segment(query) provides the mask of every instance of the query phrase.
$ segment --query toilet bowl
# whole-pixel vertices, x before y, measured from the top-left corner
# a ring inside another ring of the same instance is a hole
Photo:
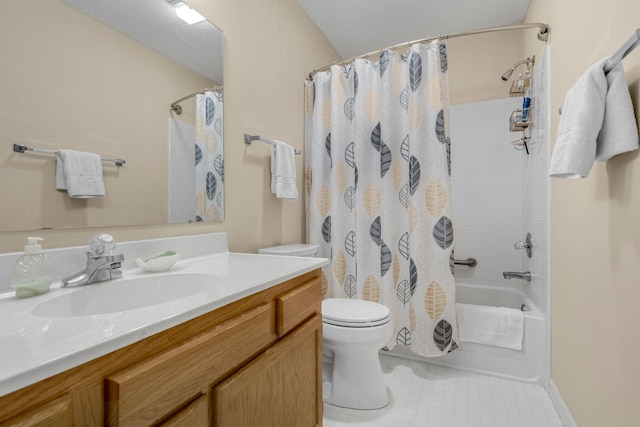
[[[388,405],[389,399],[377,351],[386,344],[392,333],[389,309],[383,305],[368,301],[337,298],[323,300],[322,307],[323,337],[323,401],[336,406],[355,409],[378,409]]]
[[[389,308],[375,302],[342,298],[330,298],[322,301],[322,312],[323,334],[322,342],[323,352],[323,401],[336,406],[355,409],[380,409],[390,402],[380,363],[378,352],[388,341],[392,333]],[[257,253],[269,255],[298,256],[317,256],[319,245],[293,244],[260,249]]]

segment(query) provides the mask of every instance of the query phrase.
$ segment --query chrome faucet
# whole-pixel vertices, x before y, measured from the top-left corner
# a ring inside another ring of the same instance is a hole
[[[115,240],[109,235],[103,233],[92,238],[89,243],[90,251],[86,253],[87,257],[87,263],[84,269],[76,273],[62,279],[62,287],[71,287],[115,279],[122,277],[121,264],[124,260],[124,254],[113,253],[115,246]]]
[[[505,271],[504,273],[503,271],[503,276],[505,279],[509,279],[514,278],[521,279],[530,282],[531,280],[531,274],[529,271],[523,272],[513,272]]]

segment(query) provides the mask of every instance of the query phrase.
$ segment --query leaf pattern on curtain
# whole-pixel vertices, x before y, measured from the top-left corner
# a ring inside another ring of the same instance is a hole
[[[375,302],[379,302],[380,298],[380,293],[379,284],[377,280],[373,275],[369,275],[366,280],[362,291],[362,299]]]
[[[354,231],[350,231],[348,235],[346,236],[345,241],[345,252],[353,258],[356,254],[356,234]]]
[[[453,333],[453,329],[451,324],[444,319],[443,318],[436,326],[433,331],[433,339],[438,348],[442,351],[445,351],[446,349],[452,341]]]
[[[195,206],[196,214],[195,218],[196,222],[205,221],[220,221],[224,219],[224,170],[223,147],[219,141],[222,136],[222,94],[208,91],[203,94],[196,95],[196,105],[195,128],[196,132],[195,151],[195,172],[196,194]]]
[[[345,279],[344,284],[344,288],[345,294],[350,298],[354,298],[357,294],[357,279],[352,275],[350,275]]]
[[[377,185],[372,183],[367,186],[365,191],[364,200],[365,209],[369,216],[373,217],[377,215],[379,210],[381,201],[380,197],[380,193],[379,189]]]
[[[195,164],[196,166],[201,162],[203,154],[202,155],[202,151],[198,144],[196,144],[195,147]]]
[[[403,345],[408,346],[412,345],[411,344],[411,333],[409,329],[405,327],[403,327],[398,333],[396,336],[396,342]]]
[[[409,170],[410,194],[413,195],[417,189],[420,181],[420,163],[416,157],[412,156],[410,157]]]
[[[440,44],[440,59],[441,69],[442,73],[446,73],[448,69],[447,49],[445,44]]]
[[[339,283],[343,283],[345,279],[346,275],[346,259],[344,253],[340,250],[335,258],[334,267],[335,276],[338,282]]]
[[[409,70],[410,74],[410,81],[411,89],[414,93],[420,84],[422,79],[422,60],[420,56],[416,51],[411,54],[410,66]]]
[[[326,243],[331,243],[331,216],[327,216],[323,222],[322,229],[322,234],[324,239]]]
[[[446,190],[442,184],[439,179],[434,179],[436,180],[431,181],[427,187],[425,197],[427,210],[428,210],[432,217],[438,217],[440,216],[448,201],[448,198]]]
[[[445,143],[445,128],[444,111],[440,110],[437,115],[435,126],[435,131],[438,139],[441,143]]]
[[[208,172],[206,178],[206,192],[208,200],[214,200],[216,194],[217,186],[217,181],[215,176],[213,172]]]
[[[389,64],[389,56],[390,52],[388,50],[384,50],[381,54],[379,64],[380,73],[380,77],[383,77],[386,70]]]
[[[425,295],[424,300],[424,304],[427,312],[432,320],[436,321],[443,313],[447,303],[445,291],[442,288],[437,282],[433,281],[430,284]]]
[[[433,237],[437,244],[443,249],[447,249],[452,245],[453,241],[453,233],[452,222],[446,216],[442,216],[434,226],[433,231]]]
[[[401,92],[400,99],[400,103],[402,107],[406,110],[408,110],[409,106],[409,86],[408,86]]]
[[[378,63],[358,59],[348,67],[332,66],[329,73],[317,73],[305,89],[305,140],[307,236],[309,243],[320,245],[320,256],[330,258],[330,265],[323,269],[323,297],[359,298],[384,304],[391,309],[394,332],[387,343],[390,348],[397,344],[409,346],[414,352],[426,356],[442,356],[456,347],[455,283],[449,262],[453,248],[453,229],[451,209],[450,146],[447,121],[449,104],[446,53],[439,41],[425,45],[413,45],[405,56],[392,51],[382,51]]]

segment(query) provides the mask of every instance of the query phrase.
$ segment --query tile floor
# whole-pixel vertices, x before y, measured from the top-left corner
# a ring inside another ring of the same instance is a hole
[[[548,395],[542,387],[536,385],[474,373],[382,355],[381,361],[391,400],[389,405],[382,409],[369,411],[351,410],[324,404],[324,427],[352,427],[356,426],[377,427],[563,427],[562,423]]]

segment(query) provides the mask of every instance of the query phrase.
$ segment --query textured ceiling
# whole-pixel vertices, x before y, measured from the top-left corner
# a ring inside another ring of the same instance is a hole
[[[61,0],[65,3],[159,52],[197,72],[219,83],[223,83],[222,50],[222,32],[216,27],[207,21],[191,25],[186,24],[176,16],[174,8],[163,0]]]
[[[405,42],[428,37],[491,27],[522,23],[531,0],[339,0],[297,0],[338,52],[344,59]]]

